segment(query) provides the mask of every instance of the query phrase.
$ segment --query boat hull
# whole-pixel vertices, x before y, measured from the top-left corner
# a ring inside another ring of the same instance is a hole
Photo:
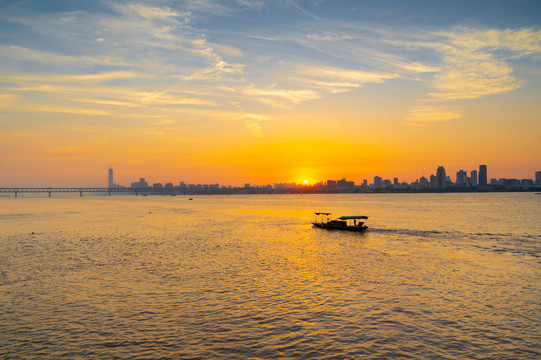
[[[360,232],[364,232],[369,227],[362,225],[364,226],[337,226],[330,223],[319,223],[313,222],[312,224],[317,227],[329,230],[340,230],[347,231]]]

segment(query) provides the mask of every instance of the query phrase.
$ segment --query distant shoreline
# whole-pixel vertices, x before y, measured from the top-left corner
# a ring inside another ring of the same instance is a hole
[[[477,187],[473,188],[463,187],[451,187],[443,189],[395,189],[391,188],[375,189],[333,190],[328,190],[309,187],[293,189],[282,189],[278,190],[265,188],[190,189],[166,188],[93,188],[89,187],[65,188],[0,188],[0,194],[5,195],[9,195],[17,197],[24,194],[35,194],[39,193],[46,194],[50,197],[54,194],[61,193],[77,193],[80,195],[92,193],[108,195],[125,195],[146,196],[151,195],[174,196],[211,195],[250,195],[267,194],[271,195],[290,194],[421,194],[425,193],[429,194],[436,193],[514,193],[518,192],[522,193],[527,192],[536,193],[541,192],[541,185],[501,186],[493,186],[495,185],[481,188]]]

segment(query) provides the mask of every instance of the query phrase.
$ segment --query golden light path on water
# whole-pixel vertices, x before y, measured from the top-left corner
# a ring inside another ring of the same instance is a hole
[[[353,194],[337,195],[195,196],[193,202],[182,196],[42,197],[0,197],[0,335],[0,356],[8,358],[203,358],[295,358],[318,359],[328,358],[505,359],[531,359],[539,356],[540,243],[541,233],[539,200],[531,193],[517,194]],[[368,215],[369,232],[361,234],[321,230],[311,226],[314,211]]]

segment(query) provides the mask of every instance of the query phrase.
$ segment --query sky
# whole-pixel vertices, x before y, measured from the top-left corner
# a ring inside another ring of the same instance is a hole
[[[376,176],[410,182],[434,174],[441,164],[454,181],[457,170],[471,171],[486,163],[489,178],[532,178],[541,166],[541,1],[470,0],[466,1],[410,0],[212,0],[146,1],[0,0],[0,186],[107,186],[107,168],[114,168],[115,182],[124,186],[143,177],[149,182],[228,185],[314,182],[346,178],[357,183]]]

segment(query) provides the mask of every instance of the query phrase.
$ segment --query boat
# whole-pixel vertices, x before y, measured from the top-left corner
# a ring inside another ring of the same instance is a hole
[[[342,216],[335,219],[330,219],[330,215],[333,213],[321,212],[315,212],[316,220],[312,224],[317,227],[320,228],[332,230],[342,230],[360,232],[365,231],[368,227],[364,224],[364,220],[369,218],[366,216]]]

